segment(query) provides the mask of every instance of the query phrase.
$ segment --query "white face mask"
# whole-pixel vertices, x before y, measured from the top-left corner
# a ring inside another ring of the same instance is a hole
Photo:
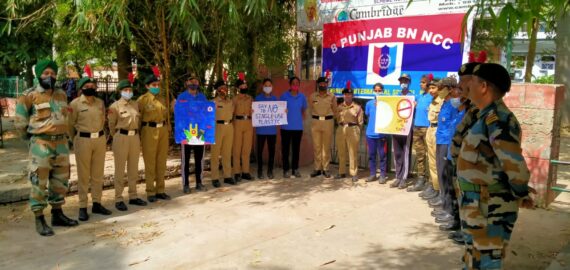
[[[272,87],[270,86],[264,86],[263,89],[263,91],[267,94],[271,93],[272,91]]]
[[[407,89],[409,85],[407,83],[403,83],[399,86],[401,86],[401,89]]]
[[[121,92],[121,95],[125,100],[129,100],[133,97],[133,93],[131,92]]]

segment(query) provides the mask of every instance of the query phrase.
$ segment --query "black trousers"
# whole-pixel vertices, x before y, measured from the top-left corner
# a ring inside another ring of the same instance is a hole
[[[263,164],[263,151],[265,143],[267,140],[268,150],[268,158],[267,162],[268,166],[268,172],[273,172],[275,153],[276,139],[277,135],[265,135],[257,134],[257,141],[256,150],[257,154],[258,172],[262,172]]]
[[[436,162],[437,174],[440,187],[440,197],[443,203],[442,206],[443,210],[450,214],[453,214],[453,209],[454,193],[455,193],[452,180],[453,178],[452,166],[451,162],[447,160],[448,144],[438,144],[436,147]]]
[[[204,151],[205,146],[201,145],[182,145],[181,154],[182,180],[184,186],[189,186],[189,164],[190,156],[192,151],[194,152],[195,174],[196,180],[196,184],[201,183],[202,177],[202,163]]]
[[[290,169],[294,170],[298,170],[299,166],[299,161],[300,147],[303,131],[304,130],[285,130],[281,129],[281,137],[282,153],[283,171],[286,172]],[[292,148],[292,159],[290,164],[289,162],[289,153]]]
[[[413,135],[410,130],[410,134],[406,136],[404,135],[392,135],[392,147],[394,158],[395,173],[396,179],[405,180],[407,179],[410,170],[411,156],[411,140]]]

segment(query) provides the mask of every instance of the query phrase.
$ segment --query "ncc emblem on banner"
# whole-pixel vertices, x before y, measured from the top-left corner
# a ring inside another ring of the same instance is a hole
[[[399,42],[400,43],[378,43],[369,45],[367,68],[366,84],[371,85],[380,82],[389,85],[399,85],[398,79],[401,73],[401,69],[403,49],[403,43]]]

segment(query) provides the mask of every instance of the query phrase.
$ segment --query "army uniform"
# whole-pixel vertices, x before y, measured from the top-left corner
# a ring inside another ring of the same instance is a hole
[[[318,172],[325,173],[327,172],[331,157],[331,149],[334,125],[334,118],[337,108],[337,101],[335,95],[329,92],[321,93],[318,91],[311,95],[309,104],[312,115],[311,131],[312,135],[314,152],[314,170]]]
[[[219,185],[219,158],[221,153],[223,172],[223,177],[225,178],[225,182],[233,182],[232,177],[231,157],[232,153],[232,148],[234,137],[234,127],[232,124],[232,119],[234,112],[234,103],[227,97],[223,98],[219,96],[213,99],[213,100],[216,105],[216,116],[215,143],[211,148],[211,179],[214,181],[213,184]]]
[[[138,171],[138,167],[140,155],[140,139],[139,135],[140,129],[140,113],[138,103],[133,100],[126,100],[122,98],[110,105],[108,112],[108,124],[110,133],[113,137],[112,149],[114,156],[115,173],[114,176],[115,198],[116,203],[124,202],[122,194],[125,186],[124,176],[125,172],[125,163],[127,166],[127,178],[129,199],[131,204],[138,198],[137,191],[137,182],[139,178]]]
[[[59,89],[54,89],[50,94],[43,86],[38,85],[27,90],[17,99],[15,121],[15,126],[24,138],[26,133],[31,135],[29,146],[30,161],[28,169],[31,186],[29,201],[30,206],[35,215],[36,221],[36,231],[43,236],[49,236],[54,234],[52,229],[47,226],[43,215],[43,211],[49,203],[52,208],[52,226],[76,226],[78,222],[64,216],[61,208],[65,201],[65,196],[68,190],[68,182],[70,174],[69,151],[67,134],[68,130],[68,119],[69,109],[65,92]],[[53,61],[42,60],[36,66],[36,77],[41,81],[40,74],[49,66],[57,73],[57,66]]]
[[[169,127],[170,123],[167,123],[169,110],[166,105],[165,97],[161,96],[160,94],[156,96],[149,91],[137,99],[141,115],[141,134],[142,150],[145,167],[146,192],[148,197],[152,198],[148,200],[152,202],[153,196],[159,195],[160,196],[165,195],[165,180],[166,164],[169,146]]]
[[[457,160],[457,171],[459,191],[459,209],[462,222],[462,228],[465,235],[466,250],[463,258],[465,265],[465,269],[501,269],[513,228],[518,216],[519,202],[523,199],[528,199],[529,190],[528,185],[530,175],[522,154],[521,143],[521,128],[514,114],[507,108],[502,99],[498,99],[479,111],[477,118],[463,140]],[[474,68],[473,74],[494,83],[505,94],[510,88],[510,78],[508,72],[498,64],[482,64]]]
[[[253,134],[252,118],[251,117],[253,100],[251,96],[246,94],[238,94],[233,100],[234,113],[233,128],[234,126],[233,143],[233,171],[237,181],[241,177],[248,180],[252,180],[250,174],[250,157],[252,148]]]
[[[363,124],[363,111],[360,105],[354,102],[349,105],[344,102],[338,106],[337,120],[338,124],[336,132],[336,143],[338,151],[339,163],[339,176],[342,177],[346,175],[347,152],[348,153],[349,165],[349,172],[354,181],[357,175],[358,169],[358,152],[361,129],[360,129]]]
[[[85,221],[89,218],[86,212],[88,201],[88,194],[90,190],[93,204],[93,212],[98,213],[101,206],[104,171],[104,166],[106,151],[106,138],[104,130],[105,118],[105,106],[103,101],[97,97],[93,96],[91,101],[83,94],[71,102],[70,128],[70,134],[73,141],[78,177],[78,192],[80,212],[80,220]],[[83,78],[78,85],[79,90],[84,84],[92,82],[87,78]],[[103,210],[102,214],[108,215],[111,212]]]

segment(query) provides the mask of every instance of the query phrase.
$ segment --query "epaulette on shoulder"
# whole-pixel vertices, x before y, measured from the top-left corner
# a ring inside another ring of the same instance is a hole
[[[487,125],[489,125],[498,121],[499,119],[499,118],[494,110],[490,112],[489,112],[485,119],[486,126]]]

